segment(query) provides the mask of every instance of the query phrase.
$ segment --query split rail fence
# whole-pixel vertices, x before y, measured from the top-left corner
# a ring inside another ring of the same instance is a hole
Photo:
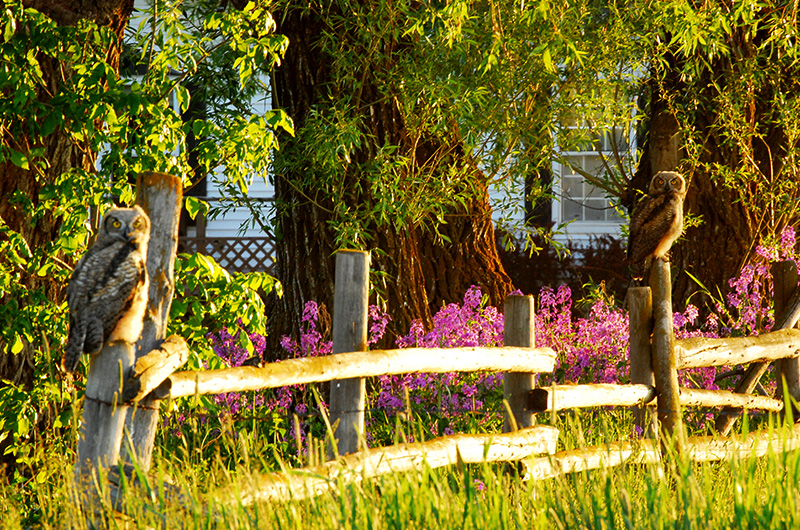
[[[90,489],[93,475],[133,461],[145,472],[149,470],[161,399],[252,390],[331,381],[330,420],[335,435],[334,459],[322,465],[255,477],[242,484],[237,502],[297,499],[321,493],[343,481],[356,481],[376,475],[427,466],[438,467],[457,463],[524,461],[526,477],[536,479],[626,462],[655,462],[664,458],[664,440],[674,441],[676,450],[695,460],[713,460],[800,448],[800,426],[787,433],[755,432],[743,437],[686,437],[680,408],[689,406],[724,407],[716,426],[725,435],[731,426],[729,410],[760,409],[777,412],[784,409],[784,400],[750,394],[770,361],[779,361],[779,373],[794,401],[800,397],[798,361],[800,330],[792,329],[800,316],[796,268],[784,263],[776,273],[776,316],[776,331],[755,337],[674,340],[668,264],[656,259],[648,286],[629,290],[631,339],[631,385],[560,385],[534,389],[534,374],[553,371],[557,355],[551,348],[534,348],[534,305],[532,296],[509,296],[505,302],[505,347],[441,349],[417,348],[366,351],[369,254],[355,250],[337,253],[333,318],[333,353],[327,357],[293,359],[258,367],[246,366],[219,370],[174,372],[188,359],[188,348],[183,338],[164,335],[172,294],[172,265],[177,245],[177,222],[181,201],[180,180],[169,175],[147,172],[140,176],[138,201],[152,217],[148,269],[151,278],[149,307],[142,339],[137,345],[117,344],[108,346],[90,361],[75,473],[82,486]],[[367,450],[362,445],[364,430],[365,377],[421,372],[439,373],[457,371],[504,371],[504,399],[508,404],[502,433],[446,436],[429,441]],[[602,406],[637,407],[637,420],[653,437],[639,441],[616,442],[601,446],[556,452],[558,429],[535,424],[535,412]],[[681,368],[750,364],[736,392],[678,388],[677,370]]]

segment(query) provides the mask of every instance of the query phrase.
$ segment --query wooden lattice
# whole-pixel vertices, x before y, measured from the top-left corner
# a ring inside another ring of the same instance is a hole
[[[272,273],[274,264],[274,241],[268,237],[244,237],[212,238],[180,237],[179,242],[179,252],[205,254],[211,256],[222,266],[230,272],[263,272]]]

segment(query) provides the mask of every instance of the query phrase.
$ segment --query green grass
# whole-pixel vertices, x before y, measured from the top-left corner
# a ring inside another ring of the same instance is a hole
[[[627,465],[532,483],[521,481],[512,467],[498,464],[465,466],[390,475],[356,484],[337,484],[336,492],[309,500],[281,503],[260,503],[246,508],[236,501],[238,485],[249,473],[264,471],[272,457],[258,457],[251,452],[231,470],[223,458],[187,466],[185,456],[157,455],[150,484],[162,484],[169,476],[184,494],[181,504],[170,499],[161,487],[136,487],[124,492],[127,517],[106,522],[110,528],[205,528],[390,529],[420,528],[531,529],[694,528],[800,528],[800,454],[796,452],[772,454],[764,458],[715,463],[694,464],[680,461],[672,466]],[[0,491],[5,501],[0,508],[3,528],[64,528],[81,520],[82,515],[72,490],[72,456],[55,454],[47,461],[48,471],[36,476],[48,478],[2,487]],[[629,426],[623,417],[605,413],[561,416],[556,420],[562,432],[561,448],[624,438]]]

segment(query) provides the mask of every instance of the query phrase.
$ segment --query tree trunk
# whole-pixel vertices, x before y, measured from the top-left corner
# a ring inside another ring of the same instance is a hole
[[[478,192],[464,190],[466,200],[464,206],[450,207],[443,217],[446,223],[437,227],[443,238],[421,225],[399,227],[372,222],[363,238],[365,250],[372,250],[372,287],[384,300],[392,319],[384,345],[391,345],[395,334],[406,333],[415,318],[429,325],[433,313],[444,303],[458,302],[471,284],[479,285],[496,306],[513,287],[497,255],[487,191],[482,175],[463,154],[457,136],[430,138],[411,146],[399,104],[376,79],[375,73],[392,65],[374,65],[365,71],[360,85],[348,89],[360,96],[359,118],[369,139],[356,151],[355,160],[341,176],[345,183],[344,201],[354,210],[376,201],[358,168],[374,162],[375,151],[381,146],[392,145],[422,167],[445,150],[448,161],[470,171]],[[275,191],[278,214],[276,225],[277,278],[283,283],[283,299],[272,299],[269,323],[271,344],[276,344],[282,335],[298,336],[304,302],[311,300],[333,307],[333,252],[338,249],[336,218],[332,213],[337,205],[322,193],[310,194],[296,183],[315,178],[312,170],[298,169],[297,160],[302,160],[302,136],[311,110],[329,107],[337,96],[332,85],[332,59],[320,50],[318,43],[323,31],[337,31],[315,13],[301,9],[290,8],[275,17],[279,24],[277,32],[289,38],[289,46],[282,64],[274,73],[273,107],[284,109],[293,118],[297,139],[282,137],[280,150],[276,155]],[[398,50],[407,44],[397,41]],[[337,37],[348,39],[344,33]]]

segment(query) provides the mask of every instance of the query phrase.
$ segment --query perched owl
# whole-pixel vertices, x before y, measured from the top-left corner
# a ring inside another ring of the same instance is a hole
[[[668,253],[675,240],[681,235],[683,228],[683,204],[686,193],[686,182],[678,172],[663,171],[656,174],[651,181],[648,194],[636,206],[631,217],[629,234],[628,261],[631,266],[634,281],[638,282],[648,274],[654,258],[668,259]]]
[[[63,362],[65,370],[72,372],[77,368],[81,353],[95,354],[99,352],[105,342],[123,341],[135,344],[142,332],[143,320],[148,298],[148,279],[146,267],[147,250],[150,234],[150,220],[140,206],[132,208],[111,208],[102,221],[96,241],[75,267],[67,289],[70,329]]]

